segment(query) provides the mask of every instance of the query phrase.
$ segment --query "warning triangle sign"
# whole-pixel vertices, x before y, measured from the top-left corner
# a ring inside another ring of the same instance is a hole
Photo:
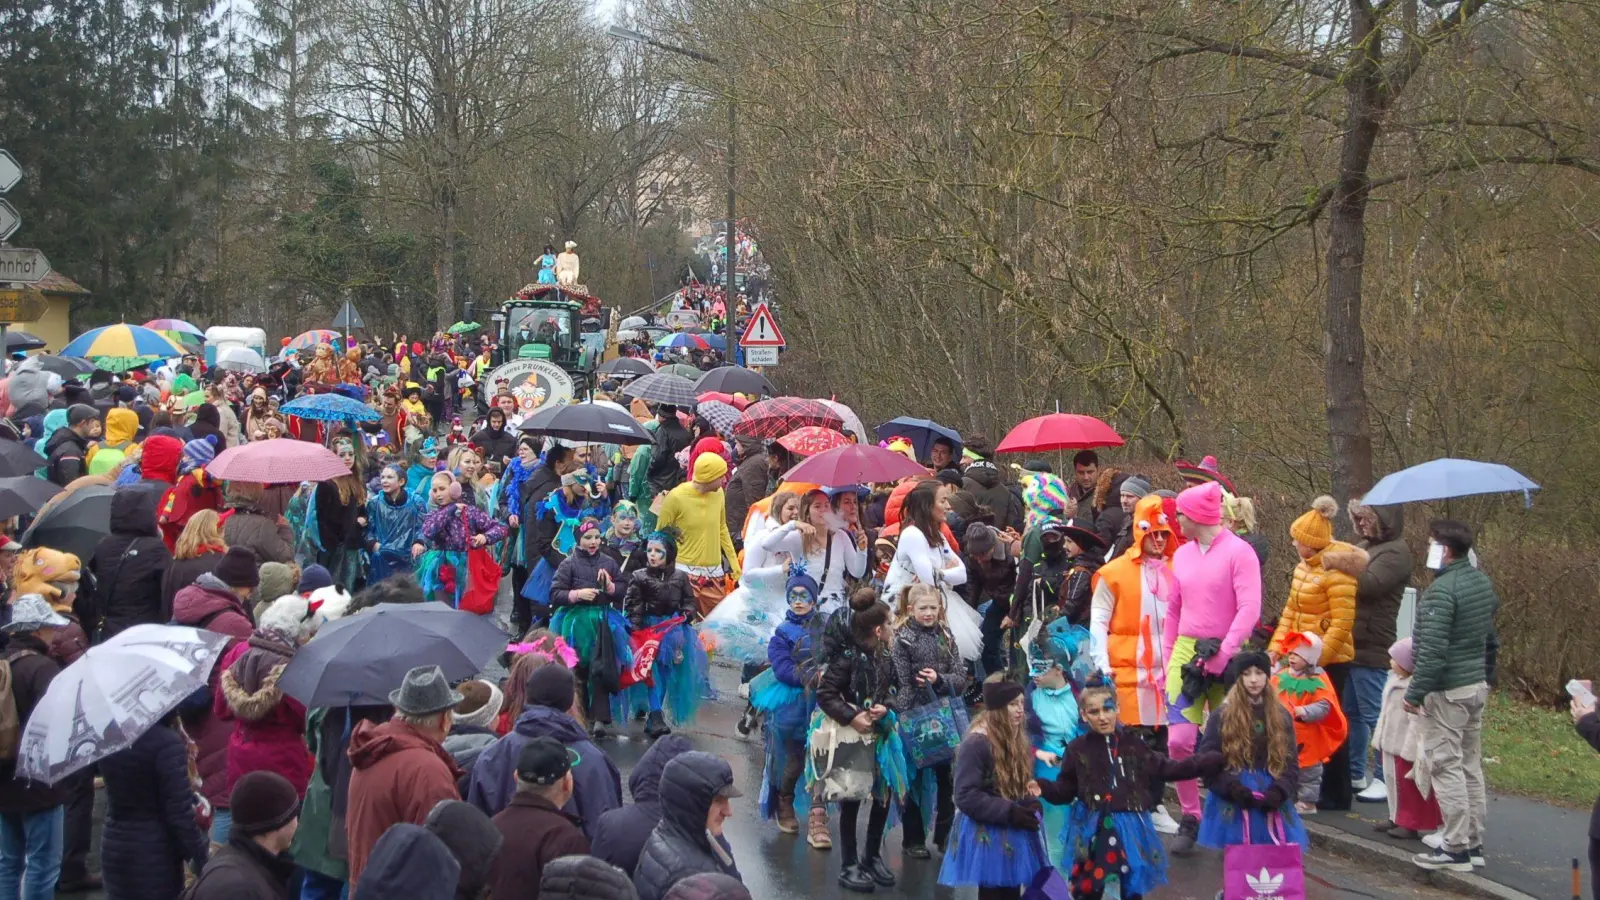
[[[767,304],[759,304],[739,340],[739,345],[745,347],[782,347],[786,343]]]

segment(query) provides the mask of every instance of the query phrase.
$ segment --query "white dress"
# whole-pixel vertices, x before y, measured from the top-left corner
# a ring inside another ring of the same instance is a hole
[[[771,555],[786,554],[789,559],[804,559],[807,573],[819,583],[819,604],[822,612],[827,615],[845,602],[845,573],[854,578],[863,578],[867,570],[868,556],[845,531],[833,531],[830,535],[831,548],[826,545],[819,551],[808,554],[803,551],[803,536],[795,522],[791,522],[768,531],[759,541],[764,552]]]
[[[885,579],[884,598],[893,606],[899,592],[905,586],[918,583],[934,585],[940,588],[945,600],[947,623],[963,659],[971,662],[981,657],[983,644],[981,617],[952,588],[966,583],[968,573],[958,554],[947,544],[934,549],[917,526],[907,524],[902,528],[893,559]]]
[[[746,536],[745,553],[740,582],[701,623],[700,631],[713,636],[719,655],[749,663],[765,663],[767,659],[766,647],[777,626],[782,623],[788,610],[785,589],[788,576],[789,556],[785,553],[770,553],[762,547],[763,540],[772,529],[766,529],[770,521],[762,517],[759,524],[753,524]]]

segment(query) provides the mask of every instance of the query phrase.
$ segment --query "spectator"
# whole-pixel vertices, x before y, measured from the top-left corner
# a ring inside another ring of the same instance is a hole
[[[53,433],[42,451],[47,458],[46,473],[50,480],[63,487],[87,472],[86,458],[89,454],[91,443],[100,437],[102,432],[99,412],[94,407],[84,404],[76,404],[67,409],[67,424]]]
[[[190,862],[197,872],[207,859],[208,841],[196,822],[194,796],[188,773],[188,742],[178,728],[178,712],[174,710],[127,748],[100,761],[99,770],[105,784],[106,814],[101,849],[102,871],[108,896],[168,900],[178,897],[184,886],[184,864]]]
[[[1350,720],[1349,751],[1353,789],[1360,791],[1356,798],[1366,802],[1384,802],[1388,796],[1381,765],[1368,763],[1368,745],[1383,705],[1384,687],[1389,675],[1389,647],[1395,643],[1398,614],[1414,565],[1412,553],[1403,538],[1403,507],[1396,505],[1371,507],[1352,499],[1347,510],[1368,559],[1365,570],[1357,574],[1356,610],[1353,630],[1354,658],[1349,672],[1347,714]]]
[[[289,879],[294,875],[295,863],[288,851],[298,826],[299,803],[294,787],[280,776],[270,772],[252,772],[239,780],[230,797],[234,820],[227,843],[213,855],[196,881],[185,895],[186,900],[289,900]]]
[[[272,771],[288,779],[302,798],[311,776],[313,761],[305,741],[306,709],[299,701],[282,693],[277,681],[299,647],[309,640],[320,620],[304,597],[291,594],[275,600],[262,615],[261,622],[246,644],[235,647],[224,655],[214,714],[219,718],[236,722],[228,750],[228,782],[230,787],[250,771]]]
[[[661,900],[673,886],[689,876],[701,873],[719,873],[739,878],[730,844],[723,835],[723,824],[731,814],[730,799],[743,796],[735,785],[730,764],[719,757],[697,750],[679,755],[665,766],[660,786],[663,816],[643,848],[633,879],[641,900]]]
[[[629,791],[634,803],[607,812],[600,818],[593,843],[595,856],[628,872],[634,871],[642,850],[651,833],[662,819],[663,811],[660,795],[660,781],[666,765],[679,756],[691,750],[693,746],[688,739],[679,735],[667,735],[655,741],[636,764],[629,777]]]
[[[1415,668],[1405,699],[1405,710],[1423,717],[1423,745],[1432,767],[1432,783],[1445,822],[1441,831],[1425,840],[1431,850],[1413,857],[1413,862],[1423,869],[1471,872],[1475,859],[1482,859],[1482,837],[1486,807],[1481,748],[1483,713],[1489,689],[1486,658],[1488,642],[1499,600],[1488,577],[1472,565],[1468,557],[1473,545],[1473,534],[1466,525],[1449,519],[1432,522],[1429,564],[1438,573],[1419,601],[1414,636]]]
[[[453,900],[460,882],[460,865],[441,838],[426,828],[402,822],[388,829],[375,843],[372,849],[369,879],[356,885],[352,881],[351,900],[391,900],[400,896],[410,900]]]
[[[86,474],[103,474],[115,476],[134,443],[139,425],[137,414],[130,409],[115,408],[108,411],[105,416],[105,439],[91,450],[87,462]]]
[[[222,537],[219,515],[213,510],[201,510],[191,517],[179,536],[172,554],[172,560],[161,582],[162,623],[171,620],[173,600],[177,592],[193,583],[200,575],[213,572],[227,550]],[[263,590],[264,595],[274,599],[282,594]]]
[[[665,894],[665,900],[751,900],[751,893],[738,878],[719,873],[703,873],[687,877],[676,884]]]
[[[175,623],[226,634],[239,640],[248,640],[254,631],[254,624],[247,603],[259,582],[257,556],[248,547],[231,547],[224,555],[213,572],[199,575],[193,584],[178,591],[173,599],[173,619]]]
[[[405,823],[420,825],[438,802],[460,799],[456,786],[459,770],[440,744],[450,731],[453,707],[464,698],[450,687],[439,666],[421,666],[408,671],[401,687],[390,694],[390,702],[397,712],[394,718],[378,726],[362,721],[353,731],[348,752],[354,769],[350,779],[346,817],[351,893],[356,896],[362,873],[380,838],[395,825]],[[451,858],[451,890],[445,897],[452,896],[460,868]],[[370,896],[387,898],[393,894],[377,893]]]
[[[1570,704],[1571,715],[1579,733],[1596,751],[1600,751],[1600,722],[1592,692],[1586,697],[1574,697]],[[1588,857],[1591,873],[1593,896],[1600,897],[1600,798],[1597,798],[1591,817],[1588,833],[1589,841]]]
[[[505,842],[503,836],[490,819],[474,806],[461,801],[444,801],[435,806],[423,824],[444,842],[461,868],[455,900],[474,900],[486,896],[491,876]]]
[[[261,562],[294,563],[293,536],[286,522],[264,511],[261,506],[266,486],[257,483],[228,481],[224,491],[223,536],[225,544],[230,547],[247,547],[255,551]]]
[[[61,789],[16,776],[13,764],[6,766],[7,777],[0,785],[0,895],[27,900],[49,900],[54,894],[60,872],[63,848],[64,797]],[[38,594],[23,594],[11,606],[11,621],[2,628],[9,638],[5,654],[10,666],[11,690],[19,723],[26,723],[60,668],[48,655],[48,644],[69,621],[52,610],[48,602]]]
[[[737,465],[726,486],[726,521],[731,534],[742,535],[751,504],[770,494],[768,472],[768,457],[760,439],[751,437],[735,437],[735,443],[739,456]]]
[[[171,556],[161,539],[156,518],[157,498],[148,492],[123,489],[116,492],[112,498],[110,514],[110,533],[99,541],[88,563],[96,585],[97,607],[103,617],[102,636],[108,638],[137,624],[159,624],[170,621],[170,615],[163,616],[162,583],[171,562]]]
[[[986,507],[993,513],[995,526],[1001,529],[1021,530],[1024,522],[1024,510],[1020,495],[1014,494],[1003,480],[999,469],[989,459],[981,459],[965,468],[963,483],[965,488],[980,506]]]
[[[638,900],[637,892],[628,873],[593,856],[568,856],[551,861],[544,869],[538,891],[539,900]]]
[[[493,818],[508,847],[495,863],[491,877],[492,896],[507,898],[527,894],[529,886],[540,884],[544,865],[562,856],[590,853],[590,845],[575,817],[563,810],[572,796],[574,785],[572,769],[580,761],[577,753],[554,738],[538,737],[527,743],[520,751],[516,769],[517,789],[508,806]]]
[[[1071,520],[1082,523],[1093,522],[1095,518],[1094,509],[1094,496],[1099,476],[1100,464],[1097,453],[1093,450],[1081,450],[1073,457],[1074,479],[1068,490],[1069,506],[1066,511],[1072,513]]]

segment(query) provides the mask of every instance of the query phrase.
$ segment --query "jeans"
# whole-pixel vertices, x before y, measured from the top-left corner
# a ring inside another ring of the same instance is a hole
[[[209,836],[210,842],[217,845],[226,844],[231,831],[231,810],[225,809],[216,809],[214,813]]]
[[[1347,683],[1349,731],[1348,743],[1352,781],[1359,781],[1367,776],[1370,767],[1372,780],[1383,780],[1382,765],[1368,765],[1368,756],[1371,734],[1377,723],[1381,709],[1383,692],[1389,670],[1363,666],[1351,665]]]
[[[317,872],[307,869],[304,871],[299,900],[345,900],[348,896],[348,884]]]
[[[1442,835],[1444,850],[1462,852],[1482,845],[1486,807],[1486,796],[1482,765],[1481,741],[1484,709],[1488,693],[1488,683],[1481,683],[1429,694],[1424,698],[1422,722],[1424,728],[1423,749],[1432,765],[1432,783],[1444,821]]]
[[[53,900],[59,877],[63,850],[64,806],[58,806],[49,810],[33,813],[0,815],[0,900]]]

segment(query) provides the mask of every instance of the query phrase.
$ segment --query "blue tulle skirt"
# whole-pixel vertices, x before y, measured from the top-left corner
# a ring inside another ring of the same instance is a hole
[[[788,610],[784,590],[785,570],[781,567],[770,567],[759,570],[745,572],[739,586],[729,593],[701,623],[699,628],[714,637],[717,655],[747,663],[764,664],[768,662],[767,645],[778,626],[784,622]]]
[[[1116,854],[1114,861],[1120,870],[1115,872],[1121,880],[1123,896],[1148,894],[1153,889],[1167,883],[1166,858],[1163,845],[1147,812],[1098,812],[1077,801],[1069,807],[1066,825],[1061,834],[1065,854],[1063,876],[1070,874],[1073,861],[1092,857],[1095,835],[1103,828],[1107,829],[1107,851]]]
[[[1039,870],[1050,865],[1039,831],[977,823],[958,811],[939,873],[938,882],[942,886],[1015,887],[1028,885]]]
[[[427,599],[441,601],[458,608],[461,597],[465,591],[468,568],[467,554],[461,551],[435,550],[426,551],[418,560],[415,570],[415,575]],[[455,579],[453,588],[446,584],[442,574],[446,566],[454,567]]]
[[[608,605],[596,604],[583,604],[559,608],[551,620],[551,630],[565,641],[578,655],[581,665],[588,666],[595,660],[599,637],[602,628],[609,628],[615,650],[616,662],[619,671],[631,664],[632,656],[628,622],[623,614]]]
[[[670,630],[662,639],[652,671],[651,708],[664,711],[673,726],[686,725],[694,719],[709,688],[709,659],[693,627],[686,623]],[[668,617],[654,617],[647,620],[648,625],[657,625]]]
[[[1203,815],[1197,837],[1198,844],[1216,849],[1245,844],[1244,819],[1239,808],[1216,793],[1209,793],[1203,809]],[[1281,817],[1285,836],[1290,843],[1298,843],[1302,848],[1309,847],[1308,833],[1291,799],[1273,814]],[[1261,810],[1250,810],[1250,844],[1270,844],[1274,842],[1270,833],[1267,813]],[[1271,774],[1263,770],[1245,770],[1238,775],[1239,780],[1252,791],[1263,792],[1272,784]]]

